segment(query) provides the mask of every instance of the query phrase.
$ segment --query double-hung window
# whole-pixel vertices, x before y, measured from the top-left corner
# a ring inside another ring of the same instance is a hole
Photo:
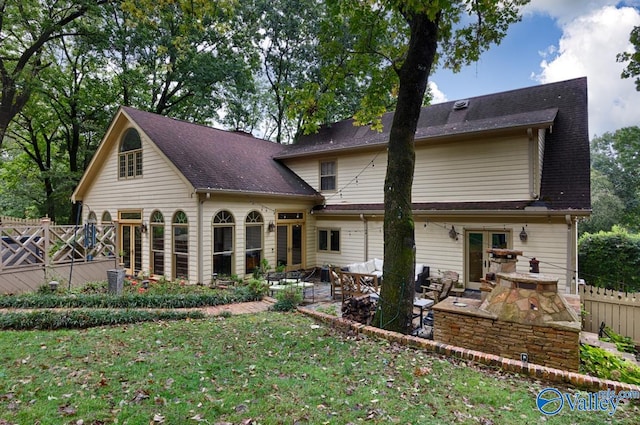
[[[328,161],[320,161],[320,191],[332,191],[336,190],[337,178],[337,166],[335,160]]]

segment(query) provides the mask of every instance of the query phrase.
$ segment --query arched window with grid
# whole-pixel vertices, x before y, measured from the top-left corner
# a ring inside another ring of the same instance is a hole
[[[223,210],[215,215],[213,219],[213,273],[230,276],[234,273],[233,267],[234,261],[234,239],[235,221],[233,216],[229,211]]]

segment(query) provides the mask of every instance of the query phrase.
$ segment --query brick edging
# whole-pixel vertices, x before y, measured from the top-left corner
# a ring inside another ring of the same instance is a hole
[[[541,380],[553,383],[560,383],[569,384],[582,389],[596,391],[609,389],[616,392],[625,391],[640,391],[640,386],[611,380],[602,379],[587,375],[548,367],[531,363],[527,363],[495,355],[467,349],[415,336],[406,335],[369,326],[303,307],[297,307],[298,311],[317,320],[330,325],[335,329],[345,332],[350,331],[398,343],[403,345],[428,351],[443,355],[471,361],[488,366],[497,367],[505,371],[526,375]]]

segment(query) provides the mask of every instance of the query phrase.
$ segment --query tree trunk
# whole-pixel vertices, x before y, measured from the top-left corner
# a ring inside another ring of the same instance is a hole
[[[413,14],[407,17],[411,32],[407,56],[399,72],[399,90],[397,106],[391,127],[388,148],[388,163],[384,191],[385,212],[384,221],[384,276],[379,306],[374,323],[381,328],[407,334],[411,331],[413,304],[415,293],[414,279],[415,241],[411,194],[415,162],[414,138],[430,71],[435,57],[440,13],[432,20],[425,14]]]

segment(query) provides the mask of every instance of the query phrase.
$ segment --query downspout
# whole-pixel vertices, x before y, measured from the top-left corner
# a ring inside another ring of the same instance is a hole
[[[197,223],[196,235],[197,233],[197,253],[196,257],[197,265],[197,283],[203,283],[203,218],[203,206],[204,202],[199,194],[198,196]]]
[[[365,215],[361,213],[360,215],[360,219],[363,223],[364,227],[364,262],[368,261],[368,222],[364,216]]]
[[[577,273],[577,260],[575,259],[577,250],[576,249],[576,240],[575,236],[576,234],[571,215],[567,214],[565,217],[565,221],[568,227],[567,230],[567,244],[568,254],[566,260],[566,269],[565,278],[567,283],[566,286],[571,294],[575,294],[576,292],[577,279],[575,279],[575,285],[572,285],[572,280],[575,276],[573,270],[575,264],[575,273]]]

